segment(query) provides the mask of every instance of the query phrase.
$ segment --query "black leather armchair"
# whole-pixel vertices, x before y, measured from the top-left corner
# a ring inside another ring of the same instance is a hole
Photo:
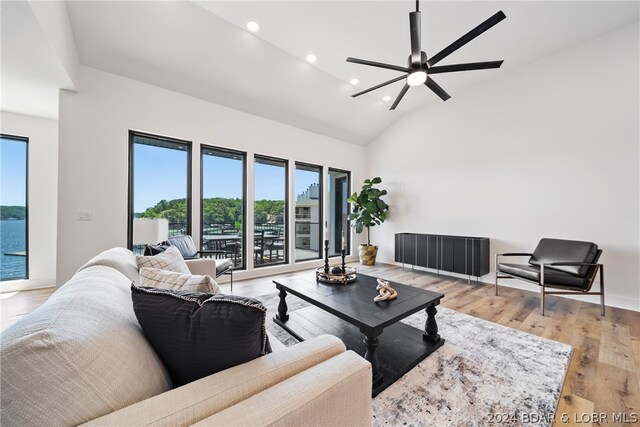
[[[604,285],[604,266],[598,262],[602,252],[594,243],[578,241],[544,238],[539,243],[533,253],[510,253],[496,254],[495,269],[496,273],[495,286],[495,294],[498,295],[498,279],[517,279],[537,284],[541,287],[541,312],[544,316],[544,303],[545,295],[577,294],[600,295],[601,303],[601,315],[605,316]],[[525,257],[530,257],[527,264],[499,263],[500,257]],[[600,277],[600,292],[590,292],[592,286],[598,273]],[[563,289],[561,291],[547,291],[547,288]]]

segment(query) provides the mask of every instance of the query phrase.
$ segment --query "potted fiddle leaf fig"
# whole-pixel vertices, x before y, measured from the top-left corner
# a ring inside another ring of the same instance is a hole
[[[388,191],[373,187],[382,182],[381,177],[376,177],[372,179],[365,179],[362,187],[360,193],[355,193],[348,198],[348,202],[352,204],[353,210],[348,217],[351,221],[351,225],[355,228],[356,233],[362,233],[366,227],[367,233],[367,243],[359,246],[358,251],[361,264],[370,266],[375,264],[378,248],[379,247],[370,245],[370,228],[381,224],[385,221],[389,207],[381,198],[387,194]]]

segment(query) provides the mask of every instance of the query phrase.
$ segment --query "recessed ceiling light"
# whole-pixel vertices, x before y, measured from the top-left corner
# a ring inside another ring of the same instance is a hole
[[[260,27],[256,22],[252,21],[251,21],[247,23],[246,26],[249,31],[254,32],[254,33],[259,31]]]
[[[390,101],[391,97],[389,96],[385,96],[381,99],[385,102],[386,102]]]
[[[313,54],[312,55],[311,53],[306,56],[306,61],[310,63],[315,63],[317,61],[317,57]]]
[[[353,78],[350,80],[350,84],[355,86],[356,85],[359,83],[359,79],[355,78]]]

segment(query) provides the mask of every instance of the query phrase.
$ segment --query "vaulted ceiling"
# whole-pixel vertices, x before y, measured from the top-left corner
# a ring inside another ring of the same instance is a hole
[[[481,2],[421,2],[423,49],[430,57],[500,9],[508,18],[453,54],[440,64],[505,59],[502,69],[454,73],[437,76],[437,81],[453,98],[444,103],[425,87],[412,87],[396,111],[388,111],[390,104],[382,101],[383,96],[394,98],[403,85],[402,81],[355,99],[350,94],[398,76],[397,72],[346,63],[345,58],[352,56],[400,65],[405,65],[410,49],[408,13],[415,8],[415,2],[353,1],[256,1],[184,1],[168,2],[126,1],[70,1],[67,8],[80,63],[353,143],[367,144],[403,114],[430,103],[442,108],[465,96],[465,92],[487,79],[495,79],[546,56],[637,21],[639,13],[638,2]],[[252,34],[244,27],[249,20],[259,23],[260,31]],[[319,58],[314,65],[304,61],[309,52]],[[360,79],[356,87],[348,83],[352,78]]]

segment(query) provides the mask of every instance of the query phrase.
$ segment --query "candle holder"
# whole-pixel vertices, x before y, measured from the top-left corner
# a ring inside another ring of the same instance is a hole
[[[329,247],[329,240],[325,240],[324,243],[324,252],[325,256],[324,261],[324,271],[325,273],[329,273],[329,253],[328,255]]]
[[[346,271],[345,266],[345,258],[346,252],[344,248],[341,251],[341,268],[342,274],[345,274]]]

